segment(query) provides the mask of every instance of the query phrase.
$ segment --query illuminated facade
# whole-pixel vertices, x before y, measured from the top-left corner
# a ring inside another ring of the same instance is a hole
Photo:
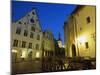
[[[43,53],[44,57],[49,57],[47,56],[51,57],[49,56],[54,56],[55,47],[54,44],[54,37],[51,31],[45,30],[43,33],[43,45],[42,46],[44,47],[42,47],[44,51],[44,55]]]
[[[65,49],[67,54],[65,54],[69,57],[84,57],[86,59],[92,58],[96,58],[96,7],[94,6],[77,6],[76,10],[72,13],[67,22],[66,21],[64,26],[65,42]]]
[[[12,59],[13,63],[15,61],[19,61],[23,59],[25,60],[29,60],[29,59],[33,60],[39,58],[41,58],[42,54],[42,50],[41,46],[42,42],[42,34],[44,33],[42,33],[38,18],[37,14],[35,9],[32,10],[32,11],[27,14],[19,20],[13,23],[12,23],[11,27],[12,25],[12,40],[11,44],[12,48],[11,46],[12,54]]]

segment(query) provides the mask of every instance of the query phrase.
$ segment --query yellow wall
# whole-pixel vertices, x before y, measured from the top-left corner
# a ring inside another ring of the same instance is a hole
[[[81,44],[81,41],[78,41],[78,44],[80,56],[84,57],[88,57],[95,58],[95,50],[96,52],[95,43],[96,41],[92,38],[94,34],[95,37],[96,29],[95,31],[96,27],[96,22],[95,21],[96,17],[95,19],[96,15],[95,10],[95,6],[84,6],[82,9],[75,14],[77,29],[78,35],[77,36],[77,40],[79,37],[79,39],[83,37],[84,37],[83,41],[84,40]],[[85,46],[85,42],[88,42],[89,48],[86,49]],[[87,19],[86,19],[89,15],[90,19],[90,23],[87,23]]]
[[[85,6],[82,8],[78,11],[77,11],[70,16],[67,22],[67,25],[66,23],[64,27],[65,31],[64,29],[65,33],[65,47],[66,45],[65,49],[66,48],[65,50],[67,50],[67,55],[68,57],[72,57],[72,50],[71,48],[72,44],[75,44],[76,48],[76,56],[78,56],[80,55],[82,57],[88,57],[95,58],[96,48],[95,44],[96,40],[95,41],[96,29],[95,31],[96,27],[95,17],[96,17],[95,13],[96,15],[95,10],[95,6]],[[87,19],[85,19],[89,16],[90,18],[90,23],[87,23]],[[88,42],[88,44],[89,48],[86,48],[85,43]],[[94,34],[94,38],[92,38],[93,36]],[[67,37],[67,41],[66,39]],[[79,55],[78,54],[79,51]]]

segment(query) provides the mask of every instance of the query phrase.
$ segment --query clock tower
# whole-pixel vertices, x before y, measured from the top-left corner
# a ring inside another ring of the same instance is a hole
[[[62,48],[62,42],[60,34],[60,31],[58,37],[58,42],[57,40],[59,48]]]

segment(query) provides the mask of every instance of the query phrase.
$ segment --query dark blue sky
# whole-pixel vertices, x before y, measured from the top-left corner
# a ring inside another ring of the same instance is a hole
[[[40,22],[42,29],[42,30],[49,29],[53,33],[55,38],[58,39],[58,35],[60,31],[62,41],[64,45],[64,32],[63,28],[64,22],[73,11],[74,9],[75,11],[76,5],[66,4],[59,4],[51,3],[53,4],[49,3],[45,3],[35,2],[30,2],[16,1],[12,1],[12,15],[13,13],[12,18],[13,23],[15,21],[16,21],[24,16],[34,8],[34,7],[37,8],[37,12]]]

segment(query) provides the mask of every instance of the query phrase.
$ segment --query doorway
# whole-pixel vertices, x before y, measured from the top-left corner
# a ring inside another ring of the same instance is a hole
[[[72,57],[76,57],[76,48],[74,44],[72,44]]]

